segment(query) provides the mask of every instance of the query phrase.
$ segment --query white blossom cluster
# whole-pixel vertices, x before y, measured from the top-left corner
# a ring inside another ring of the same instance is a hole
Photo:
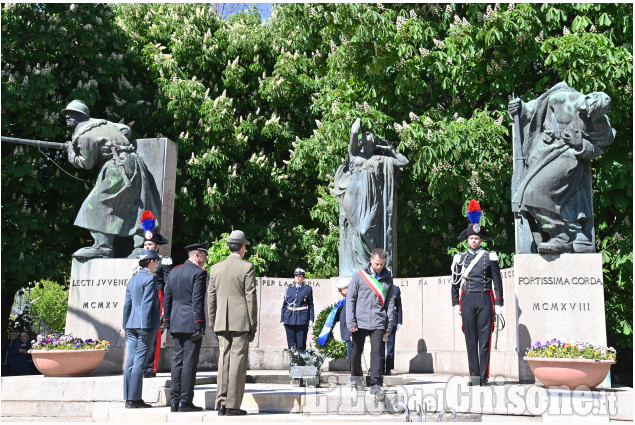
[[[471,177],[470,180],[470,186],[473,191],[476,192],[479,197],[481,197],[485,194],[483,190],[480,186],[480,181],[481,183],[480,177],[477,171],[472,171]]]
[[[539,43],[543,42],[544,40],[544,32],[541,30],[539,34],[535,37],[535,41]]]
[[[400,15],[400,16],[397,17],[396,22],[397,32],[400,32],[406,24],[408,21],[406,18]]]
[[[49,113],[45,111],[43,120],[48,123],[53,124],[58,121],[60,117],[60,113],[58,113],[54,112],[49,115]]]

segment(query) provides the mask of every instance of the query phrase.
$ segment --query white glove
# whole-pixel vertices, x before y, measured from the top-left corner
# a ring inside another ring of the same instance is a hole
[[[313,327],[313,321],[311,321],[310,320],[309,325],[310,328]]]
[[[458,305],[454,306],[455,313],[460,317],[461,317],[461,312],[460,307],[461,306]]]
[[[399,330],[401,326],[401,324],[397,324],[396,329],[397,330]]]
[[[494,308],[495,314],[499,314],[503,312],[502,311],[503,307],[499,305],[495,305]]]

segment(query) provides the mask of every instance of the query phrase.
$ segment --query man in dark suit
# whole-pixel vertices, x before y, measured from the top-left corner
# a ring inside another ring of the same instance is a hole
[[[246,379],[248,344],[254,340],[257,329],[257,297],[254,264],[243,259],[248,242],[243,232],[235,229],[226,240],[231,254],[227,258],[211,267],[208,300],[208,309],[209,321],[219,339],[219,356],[216,404],[219,414],[228,416],[245,415],[246,411],[240,408],[243,398]]]
[[[312,324],[314,320],[314,309],[312,288],[308,285],[304,285],[305,271],[301,268],[297,268],[294,273],[294,277],[295,285],[286,287],[281,312],[281,321],[284,325],[287,337],[288,349],[294,347],[303,353],[306,349],[306,344],[309,328]]]
[[[164,324],[174,341],[174,353],[171,369],[171,412],[182,412],[201,411],[203,408],[193,405],[194,388],[199,355],[206,324],[204,316],[204,307],[207,278],[207,273],[203,266],[206,262],[209,244],[207,242],[187,246],[189,259],[181,265],[174,268],[171,272],[165,289],[164,308]]]
[[[396,334],[402,323],[403,318],[402,311],[401,292],[399,287],[393,284],[393,296],[395,301],[393,327],[393,330],[384,343],[384,347],[382,350],[382,358],[381,362],[384,375],[391,375],[392,371],[394,367],[395,345]]]

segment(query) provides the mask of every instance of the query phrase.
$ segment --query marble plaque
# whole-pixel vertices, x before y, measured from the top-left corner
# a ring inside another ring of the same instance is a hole
[[[543,342],[554,338],[570,342],[577,340],[603,345],[607,345],[604,300],[604,287],[601,254],[564,254],[559,257],[534,254],[519,254],[515,256],[514,272],[515,276],[516,312],[518,323],[517,342],[519,350],[520,380],[533,382],[534,378],[529,368],[522,358],[531,345],[539,340]]]

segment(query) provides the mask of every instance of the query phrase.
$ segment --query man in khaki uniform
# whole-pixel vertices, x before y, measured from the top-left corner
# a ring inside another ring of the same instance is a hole
[[[257,304],[254,265],[242,259],[249,243],[242,231],[234,230],[227,239],[231,253],[228,258],[214,265],[210,270],[208,293],[208,307],[209,323],[213,325],[219,340],[219,356],[216,405],[220,415],[234,416],[247,414],[245,410],[240,409],[244,393],[247,365],[247,355],[249,343],[254,339],[257,327]]]

